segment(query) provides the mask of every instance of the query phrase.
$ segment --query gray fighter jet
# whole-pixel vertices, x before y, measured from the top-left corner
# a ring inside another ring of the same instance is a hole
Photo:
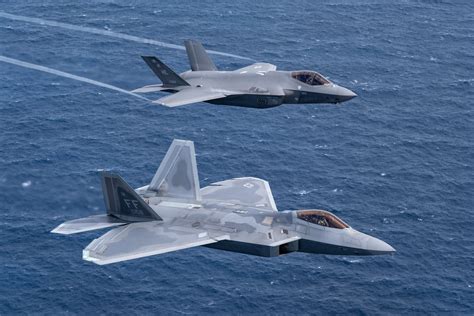
[[[357,231],[333,214],[323,210],[278,211],[267,181],[251,177],[236,178],[215,183],[200,189],[193,141],[174,140],[158,169],[150,184],[134,190],[122,178],[110,172],[102,172],[102,188],[107,211],[107,215],[96,215],[63,223],[51,232],[61,234],[70,234],[112,227],[116,227],[90,243],[83,251],[83,259],[102,265],[164,253],[198,246],[202,246],[260,256],[271,257],[296,252],[343,255],[369,255],[388,254],[396,251],[390,245],[378,239]]]
[[[135,93],[144,93],[162,91],[174,93],[172,95],[161,98],[152,102],[170,107],[174,107],[199,102],[257,108],[267,108],[285,104],[318,103],[340,103],[354,98],[356,94],[348,89],[334,84],[317,72],[308,70],[294,71],[276,71],[277,66],[267,63],[258,63],[233,71],[218,71],[216,67],[200,43],[189,39],[185,45],[190,64],[192,69],[178,75],[156,57],[150,56],[141,56],[163,84],[150,85],[131,91]]]

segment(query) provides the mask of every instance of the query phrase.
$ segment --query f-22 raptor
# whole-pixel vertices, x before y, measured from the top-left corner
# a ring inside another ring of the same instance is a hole
[[[269,108],[283,104],[322,103],[340,103],[354,98],[356,94],[348,89],[334,84],[317,72],[308,70],[292,71],[277,71],[277,66],[267,63],[255,63],[249,66],[232,71],[219,71],[204,49],[201,43],[193,40],[186,40],[185,45],[190,64],[192,69],[178,75],[160,60],[152,56],[141,56],[150,68],[163,83],[146,86],[132,91],[136,93],[144,93],[161,91],[174,93],[169,96],[164,97],[152,102],[163,106],[174,107],[199,102],[257,108]]]
[[[119,176],[110,172],[102,172],[102,187],[107,213],[65,222],[51,232],[61,234],[71,234],[105,228],[116,227],[90,243],[83,251],[83,259],[101,265],[165,253],[182,249],[201,246],[266,257],[272,257],[295,252],[342,255],[368,255],[389,254],[395,251],[390,245],[378,239],[357,231],[332,213],[322,210],[310,210],[278,211],[267,181],[251,177],[236,178],[215,183],[200,189],[193,141],[174,140],[152,180],[150,184],[134,190]]]

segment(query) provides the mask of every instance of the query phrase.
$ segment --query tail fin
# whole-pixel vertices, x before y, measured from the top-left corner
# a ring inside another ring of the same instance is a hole
[[[155,74],[155,75],[159,77],[162,82],[164,87],[190,86],[183,78],[182,78],[157,58],[153,56],[142,56],[143,59]]]
[[[186,40],[185,43],[186,50],[192,71],[215,71],[218,69],[208,55],[201,43],[197,41],[193,40]]]
[[[192,141],[178,140],[175,139],[168,150],[149,186],[147,190],[156,192],[158,196],[165,198],[168,200],[179,202],[199,204],[201,200],[199,181],[195,155],[194,144]]]
[[[151,208],[120,176],[107,172],[102,172],[102,186],[104,198],[107,209],[107,214],[129,221],[162,220],[160,216],[155,213]]]

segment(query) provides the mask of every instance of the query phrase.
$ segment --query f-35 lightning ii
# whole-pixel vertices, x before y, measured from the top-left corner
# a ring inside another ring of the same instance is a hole
[[[354,98],[356,94],[348,89],[334,84],[317,72],[308,70],[294,71],[277,71],[277,66],[267,63],[256,63],[246,67],[232,71],[219,71],[200,43],[193,40],[186,40],[185,45],[190,64],[192,69],[178,75],[161,61],[157,58],[152,56],[141,56],[150,68],[163,83],[146,86],[132,91],[136,93],[144,93],[161,91],[174,93],[169,96],[164,97],[152,102],[163,106],[174,107],[199,102],[257,108],[269,108],[283,104],[322,103],[340,103]]]
[[[51,232],[61,234],[71,234],[105,228],[116,227],[90,243],[83,251],[83,259],[101,265],[165,253],[182,249],[201,246],[266,257],[271,257],[296,252],[342,255],[368,255],[389,254],[395,251],[390,245],[378,239],[357,231],[332,213],[322,210],[278,211],[267,181],[251,177],[236,178],[215,183],[200,189],[193,141],[174,140],[158,169],[150,184],[134,190],[119,176],[110,172],[102,172],[102,187],[107,213],[69,221],[58,226]]]

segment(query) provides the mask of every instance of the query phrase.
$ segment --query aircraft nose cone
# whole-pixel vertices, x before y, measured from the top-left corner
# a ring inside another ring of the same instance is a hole
[[[367,241],[367,250],[368,250],[374,254],[387,254],[395,252],[396,250],[391,246],[387,243],[379,239],[372,237]]]
[[[346,88],[342,87],[339,86],[337,90],[338,99],[342,102],[350,100],[357,96],[357,94],[350,90]]]

